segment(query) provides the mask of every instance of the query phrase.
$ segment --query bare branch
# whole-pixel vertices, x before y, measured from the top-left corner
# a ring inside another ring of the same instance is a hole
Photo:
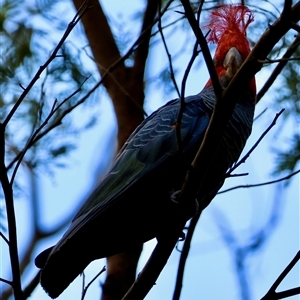
[[[0,235],[6,243],[8,245],[9,245],[9,241],[4,234],[0,231]]]
[[[13,286],[13,282],[10,281],[0,277],[0,281],[5,283],[11,286]]]
[[[268,127],[259,138],[257,141],[246,154],[244,157],[231,168],[227,171],[226,176],[228,176],[243,163],[245,163],[245,162],[251,154],[263,139],[266,135],[276,124],[277,120],[282,113],[283,113],[285,109],[283,109],[278,113],[277,113],[271,124]]]
[[[267,293],[261,300],[272,300],[281,299],[293,296],[299,294],[300,294],[300,287],[294,288],[286,291],[280,292],[277,293],[276,290],[277,288],[283,280],[293,268],[300,259],[300,251],[298,251],[296,255],[288,265],[279,276],[271,287]]]
[[[7,167],[7,170],[11,168],[14,163],[17,162],[17,164],[12,175],[11,182],[13,182],[18,168],[22,161],[28,149],[53,129],[61,124],[62,119],[69,113],[74,109],[85,101],[88,97],[95,89],[90,90],[85,97],[84,97],[75,104],[71,106],[60,114],[59,118],[56,119],[54,123],[50,124],[44,131],[42,131],[46,126],[55,113],[69,100],[81,91],[83,84],[87,81],[89,77],[88,76],[74,92],[73,92],[60,103],[56,100],[54,101],[51,109],[48,115],[42,124],[33,132],[31,136],[28,140],[22,151],[20,151],[16,157],[11,161]],[[100,86],[96,83],[96,87]]]
[[[167,44],[165,40],[164,34],[162,28],[161,15],[158,22],[158,27],[163,43],[168,59],[170,72],[170,76],[174,86],[177,93],[178,98],[180,98],[180,94],[178,86],[176,82],[175,76],[173,68],[172,58],[170,52],[169,52]],[[159,6],[159,14],[160,16],[160,11],[161,9]],[[161,3],[160,4],[161,6]]]
[[[285,66],[287,64],[288,60],[281,60],[280,62],[273,71],[271,75],[265,83],[257,95],[257,101],[259,101],[264,95],[272,85]],[[285,59],[289,59],[296,50],[300,43],[300,35],[299,33],[293,42],[284,54],[282,58]]]
[[[17,242],[16,221],[14,206],[12,185],[9,182],[8,176],[6,171],[5,162],[5,125],[0,123],[0,179],[4,193],[6,208],[8,222],[9,248],[10,261],[11,265],[12,277],[12,286],[14,290],[14,295],[16,300],[23,300],[23,294],[21,286],[20,273],[19,267],[18,246]]]
[[[25,88],[23,92],[13,107],[6,118],[3,123],[4,127],[6,127],[6,126],[20,105],[29,92],[33,86],[37,81],[42,73],[52,61],[56,58],[57,54],[57,53],[73,29],[77,24],[85,13],[87,12],[89,8],[87,5],[87,0],[85,0],[78,11],[73,19],[69,24],[68,27],[64,33],[58,44],[55,48],[53,52],[50,56],[48,60],[42,65],[36,73],[32,80],[30,81],[29,85]]]
[[[91,285],[102,273],[106,271],[106,267],[104,266],[94,277],[88,284],[88,285],[84,287],[85,286],[83,285],[84,288],[83,289],[81,299],[82,300],[85,298],[86,293],[88,289]]]
[[[268,58],[265,60],[259,60],[257,61],[263,64],[268,64],[280,62],[286,62],[291,61],[300,60],[300,57],[286,58],[282,57],[284,58],[276,59],[268,59]]]
[[[262,183],[256,184],[240,185],[230,188],[220,191],[217,193],[220,194],[225,193],[236,189],[243,188],[249,188],[256,187],[273,184],[276,183],[283,181],[288,180],[292,177],[299,173],[300,173],[300,170],[296,170],[298,171],[293,172],[286,176],[275,180]]]
[[[180,257],[179,265],[178,266],[176,280],[175,288],[173,294],[173,300],[179,300],[182,288],[183,282],[184,271],[186,262],[189,252],[193,235],[197,224],[200,217],[201,213],[192,218],[189,224],[188,230],[185,238],[183,248]]]
[[[221,95],[222,89],[213,63],[207,43],[202,31],[199,27],[198,23],[196,20],[189,1],[187,0],[181,0],[181,2],[184,8],[186,16],[195,35],[203,53],[203,54],[208,70],[214,89],[215,94],[217,98]]]

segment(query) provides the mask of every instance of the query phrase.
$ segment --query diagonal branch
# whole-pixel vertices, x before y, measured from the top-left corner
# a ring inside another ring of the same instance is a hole
[[[163,32],[162,23],[161,19],[162,19],[160,11],[161,11],[161,8],[159,6],[159,15],[160,17],[158,23],[158,29],[160,33],[165,50],[168,59],[170,72],[170,76],[174,86],[177,93],[178,98],[180,98],[180,94],[178,86],[176,82],[173,66],[172,59],[172,57],[170,53],[166,42],[165,37]]]
[[[203,56],[205,60],[208,70],[214,89],[215,94],[217,98],[221,95],[222,89],[211,56],[206,40],[201,30],[195,17],[189,1],[187,0],[181,0],[181,2],[184,8],[186,16],[195,35],[203,53]]]
[[[280,109],[282,110],[278,113],[276,115],[272,122],[268,127],[261,135],[254,145],[251,148],[245,155],[242,159],[241,159],[232,167],[227,171],[226,175],[229,177],[232,172],[236,169],[243,163],[248,159],[251,154],[256,148],[266,135],[276,124],[277,120],[284,111],[286,109]]]
[[[185,238],[183,248],[181,253],[177,272],[175,288],[173,294],[173,300],[179,300],[180,298],[183,281],[184,272],[186,263],[190,248],[193,235],[197,224],[201,215],[201,214],[202,213],[198,214],[192,218],[189,224],[188,230]]]
[[[47,67],[57,56],[57,54],[62,45],[65,41],[73,29],[88,10],[89,8],[87,5],[87,1],[84,1],[82,5],[80,7],[77,13],[73,19],[69,24],[63,36],[54,50],[47,61],[42,65],[36,73],[32,80],[31,80],[29,84],[24,90],[19,98],[11,110],[6,118],[3,123],[4,127],[6,127],[6,126],[20,105],[39,78],[42,73]]]
[[[284,59],[282,60],[281,60],[273,71],[271,75],[265,83],[257,95],[257,101],[259,101],[265,94],[272,85],[287,63],[289,58],[290,58],[297,49],[300,44],[300,34],[298,34],[293,42],[284,54],[282,58]]]
[[[298,251],[296,255],[289,264],[283,271],[275,281],[267,293],[261,300],[268,300],[281,299],[293,296],[299,294],[300,294],[300,287],[291,289],[283,292],[280,292],[276,293],[277,288],[283,280],[293,268],[300,259],[300,251]]]

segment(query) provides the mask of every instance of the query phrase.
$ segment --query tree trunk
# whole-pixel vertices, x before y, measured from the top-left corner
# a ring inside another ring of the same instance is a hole
[[[146,61],[148,56],[151,31],[152,24],[156,14],[159,0],[148,0],[141,28],[140,42],[134,54],[134,63],[132,67],[126,67],[120,53],[115,41],[106,17],[98,0],[90,0],[88,5],[93,7],[86,14],[82,19],[83,26],[96,63],[101,76],[105,75],[108,70],[109,72],[103,83],[113,103],[118,125],[118,151],[132,132],[141,122],[144,117],[143,105],[144,101],[144,76]],[[107,259],[107,273],[106,280],[103,285],[102,300],[119,300],[127,291],[135,279],[136,269],[139,257],[142,250],[142,245],[128,252],[112,256]],[[82,0],[73,0],[75,6],[77,10],[82,3]],[[115,66],[112,70],[110,66]]]

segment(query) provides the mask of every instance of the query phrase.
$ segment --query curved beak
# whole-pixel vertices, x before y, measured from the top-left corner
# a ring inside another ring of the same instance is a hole
[[[239,52],[235,47],[231,47],[228,52],[227,52],[223,62],[223,65],[226,70],[226,75],[230,77],[233,77],[236,73],[242,64],[243,62],[243,60],[240,53]]]

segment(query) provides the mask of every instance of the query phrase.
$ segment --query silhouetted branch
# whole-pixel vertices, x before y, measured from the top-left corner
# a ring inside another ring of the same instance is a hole
[[[21,282],[19,266],[18,248],[17,239],[16,222],[14,206],[12,185],[9,182],[8,176],[6,171],[5,162],[5,125],[0,122],[0,179],[2,187],[4,194],[8,223],[8,233],[10,262],[11,266],[12,276],[12,286],[14,290],[14,295],[16,300],[23,300],[23,294],[21,286]]]
[[[85,298],[86,293],[88,289],[91,285],[102,273],[106,271],[106,267],[104,266],[94,277],[88,284],[87,286],[84,286],[84,272],[83,275],[83,287],[81,299],[82,300]]]
[[[183,6],[185,11],[185,15],[188,20],[191,27],[194,33],[203,53],[203,56],[213,85],[215,94],[217,98],[221,95],[222,89],[215,69],[209,49],[205,38],[203,34],[195,17],[189,1],[187,0],[181,0],[181,2]]]
[[[185,91],[187,79],[190,72],[193,64],[195,60],[199,53],[198,49],[197,51],[198,46],[198,42],[196,41],[193,49],[193,53],[191,59],[190,59],[187,67],[185,70],[182,81],[181,88],[181,93],[180,98],[181,104],[176,123],[176,136],[178,148],[179,153],[182,152],[182,148],[181,129],[180,131],[181,125],[181,121],[183,113],[185,106]]]
[[[198,214],[192,218],[189,224],[186,236],[184,242],[183,248],[181,252],[177,273],[175,287],[173,294],[173,300],[179,300],[182,288],[183,282],[184,271],[191,244],[192,238],[197,224],[201,214]]]
[[[180,98],[180,94],[178,86],[176,82],[175,76],[173,68],[172,58],[170,52],[169,52],[167,44],[165,40],[164,34],[162,28],[162,24],[161,19],[162,19],[160,11],[161,11],[161,3],[159,0],[159,15],[158,28],[162,39],[166,54],[167,54],[168,62],[169,62],[170,76],[174,86],[177,93],[178,98]]]
[[[129,300],[144,299],[144,298],[155,283],[160,273],[166,264],[169,257],[176,244],[187,219],[187,216],[183,204],[173,204],[177,206],[176,208],[176,212],[171,216],[175,218],[170,223],[171,226],[167,232],[167,234],[159,239],[157,244],[145,266],[138,276],[136,280],[132,286],[123,298],[122,300]]]
[[[282,71],[286,64],[287,64],[288,60],[281,60],[278,65],[277,65],[268,79],[265,83],[264,85],[258,93],[257,96],[257,101],[259,101],[264,95],[272,85],[278,76]],[[289,59],[297,49],[300,43],[300,34],[299,34],[284,54],[282,58],[285,59]]]
[[[4,234],[0,231],[0,235],[6,243],[7,244],[9,245],[9,241]]]
[[[261,183],[257,184],[254,184],[240,185],[230,188],[220,191],[217,193],[220,194],[225,193],[236,189],[243,188],[249,188],[263,186],[272,184],[287,180],[299,173],[300,173],[300,170],[296,170],[298,171],[293,172],[290,174],[284,177],[271,181]]]
[[[259,138],[257,141],[246,154],[241,160],[240,160],[232,167],[227,171],[226,176],[230,176],[231,173],[236,169],[243,163],[248,159],[251,154],[256,148],[269,131],[276,125],[277,120],[282,113],[283,113],[285,109],[280,109],[282,110],[278,113],[276,115],[272,122]]]
[[[13,282],[10,281],[0,277],[0,281],[5,283],[11,286],[13,286]]]
[[[42,73],[48,66],[57,56],[57,53],[73,29],[77,24],[85,13],[87,12],[89,8],[87,5],[87,0],[85,0],[73,19],[69,24],[63,36],[54,50],[47,61],[42,65],[36,73],[32,80],[30,81],[29,85],[25,88],[23,92],[11,110],[6,118],[3,123],[3,126],[6,127],[6,126],[20,105],[28,93],[32,88],[39,78]]]
[[[269,108],[265,108],[261,113],[254,118],[253,122],[257,121],[267,110]]]
[[[268,64],[280,62],[286,62],[291,61],[300,60],[300,57],[287,58],[283,57],[282,58],[276,59],[271,59],[267,58],[266,60],[259,60],[257,61],[263,64]]]
[[[50,112],[44,121],[34,132],[31,136],[23,149],[18,156],[18,160],[15,168],[12,175],[11,180],[11,184],[13,184],[18,168],[22,161],[26,153],[31,146],[36,142],[36,138],[41,131],[48,123],[54,114],[68,101],[79,92],[81,91],[82,85],[86,82],[89,77],[87,77],[76,90],[67,97],[60,103],[56,100],[54,102],[50,111]]]
[[[282,299],[293,296],[299,294],[300,294],[300,287],[295,288],[280,292],[276,292],[277,287],[278,287],[283,280],[293,268],[300,259],[300,251],[298,251],[296,255],[288,265],[279,276],[271,287],[267,293],[261,300],[271,300]]]

